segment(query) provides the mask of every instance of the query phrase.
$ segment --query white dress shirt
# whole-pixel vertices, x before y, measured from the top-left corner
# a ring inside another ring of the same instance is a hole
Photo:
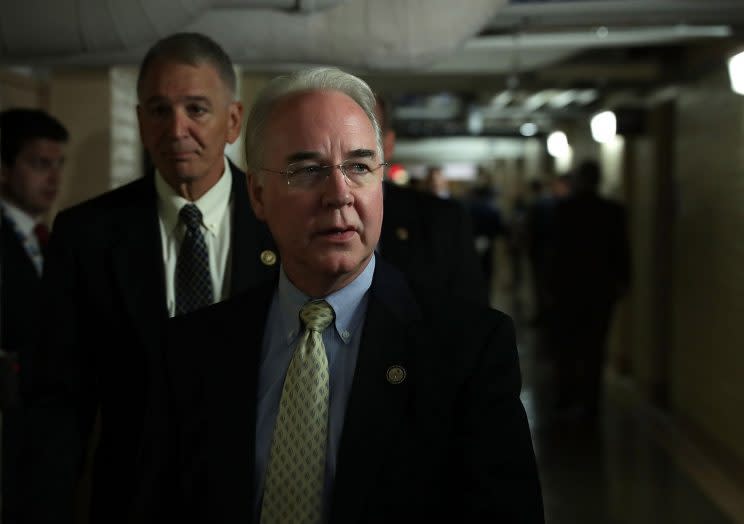
[[[229,297],[231,266],[230,262],[231,246],[232,174],[226,158],[224,171],[217,183],[200,198],[193,202],[203,215],[201,228],[209,254],[209,266],[212,279],[215,303]],[[186,204],[190,202],[175,192],[165,181],[160,173],[156,170],[155,182],[158,199],[158,209],[166,282],[165,282],[167,306],[170,317],[175,316],[175,271],[178,253],[185,234],[185,227],[179,220],[180,209]]]
[[[43,254],[36,235],[33,230],[39,222],[27,213],[5,199],[0,199],[0,203],[6,216],[9,220],[11,226],[22,243],[24,248],[35,267],[41,277],[43,266]],[[7,227],[7,224],[2,227]]]

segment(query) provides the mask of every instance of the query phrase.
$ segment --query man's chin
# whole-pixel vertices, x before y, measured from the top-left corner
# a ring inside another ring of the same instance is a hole
[[[180,164],[169,165],[162,168],[158,167],[158,171],[170,182],[177,184],[181,184],[188,183],[201,178],[200,173],[193,167],[195,166]]]
[[[335,253],[332,255],[324,258],[319,264],[319,272],[331,277],[342,278],[340,279],[348,278],[352,279],[365,268],[369,260],[369,254],[361,256],[359,254],[353,255],[349,253],[345,254],[339,253]]]

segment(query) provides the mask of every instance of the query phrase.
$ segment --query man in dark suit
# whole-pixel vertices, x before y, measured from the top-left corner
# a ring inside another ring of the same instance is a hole
[[[45,273],[46,297],[44,312],[51,323],[33,357],[33,374],[27,382],[31,427],[26,514],[29,522],[69,522],[72,517],[73,491],[97,415],[100,422],[100,436],[95,455],[92,477],[91,522],[125,522],[132,513],[132,502],[146,455],[142,451],[150,433],[146,424],[152,391],[158,387],[161,376],[152,372],[161,357],[161,340],[168,317],[220,300],[261,282],[277,271],[269,234],[251,211],[244,174],[224,157],[224,147],[239,137],[243,108],[236,99],[234,70],[228,57],[214,41],[199,34],[177,34],[157,42],[143,59],[138,80],[138,115],[141,139],[154,164],[155,173],[58,214]]]
[[[489,289],[480,267],[480,263],[474,245],[474,237],[471,221],[464,207],[454,200],[440,198],[386,180],[383,185],[385,214],[378,250],[385,258],[406,274],[407,279],[424,286],[436,287],[445,292],[485,305],[489,305]],[[396,138],[388,103],[382,96],[376,96],[375,114],[381,129],[384,156],[389,161],[393,156]]]
[[[624,208],[620,204],[599,196],[600,170],[597,161],[589,160],[581,163],[574,172],[573,194],[557,203],[554,212],[554,236],[549,283],[553,301],[558,387],[558,408],[593,418],[598,414],[601,403],[601,380],[606,358],[606,340],[615,303],[629,285],[630,261]]]
[[[0,456],[2,467],[2,523],[18,522],[18,488],[20,481],[19,456],[24,437],[21,406],[18,391],[18,376],[25,363],[35,334],[47,321],[39,313],[44,250],[49,230],[42,220],[54,203],[60,183],[68,132],[62,124],[44,111],[33,109],[10,109],[0,113],[0,378],[0,408],[2,412],[2,452]]]
[[[257,216],[267,223],[283,260],[278,280],[206,309],[172,320],[164,364],[168,382],[157,405],[168,406],[156,419],[171,422],[162,432],[160,453],[150,455],[172,458],[161,471],[151,501],[181,521],[198,522],[472,522],[543,523],[542,502],[528,425],[519,397],[520,375],[512,322],[503,314],[442,293],[437,287],[414,292],[400,272],[375,253],[381,231],[383,208],[381,134],[374,115],[374,98],[366,83],[335,68],[303,70],[271,81],[257,98],[246,125],[246,155],[249,161],[251,201]]]

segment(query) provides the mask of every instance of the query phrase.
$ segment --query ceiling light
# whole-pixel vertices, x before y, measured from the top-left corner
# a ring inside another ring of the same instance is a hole
[[[547,137],[547,145],[548,153],[555,158],[560,158],[568,156],[571,153],[566,134],[561,131],[554,131]]]
[[[728,59],[728,68],[732,91],[738,94],[744,94],[744,52],[741,52]]]
[[[528,122],[520,125],[520,134],[526,137],[530,137],[535,135],[538,130],[538,126],[532,122]]]
[[[614,139],[617,131],[617,120],[615,114],[611,111],[604,111],[593,116],[590,123],[592,135],[595,141],[602,143],[607,143]]]
[[[483,131],[484,125],[484,117],[483,112],[477,109],[471,109],[468,114],[467,121],[467,126],[468,132],[472,135],[479,135]]]

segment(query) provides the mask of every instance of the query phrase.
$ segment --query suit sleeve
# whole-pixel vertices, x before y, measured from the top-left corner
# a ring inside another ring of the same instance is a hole
[[[27,408],[28,438],[23,455],[24,473],[23,513],[26,523],[66,523],[72,520],[74,491],[80,474],[85,450],[92,431],[98,404],[97,391],[93,373],[89,369],[88,351],[80,339],[80,324],[83,319],[80,303],[79,269],[73,247],[75,238],[63,217],[56,222],[45,264],[41,317],[46,324],[39,336],[39,341],[31,352],[31,374],[22,375],[22,390]]]
[[[492,330],[475,346],[481,348],[466,381],[459,408],[460,418],[457,425],[459,438],[455,440],[455,449],[461,451],[460,472],[463,515],[462,522],[495,522],[515,524],[544,524],[543,504],[530,431],[524,409],[519,397],[521,381],[513,324],[508,317],[495,313],[489,317]]]

